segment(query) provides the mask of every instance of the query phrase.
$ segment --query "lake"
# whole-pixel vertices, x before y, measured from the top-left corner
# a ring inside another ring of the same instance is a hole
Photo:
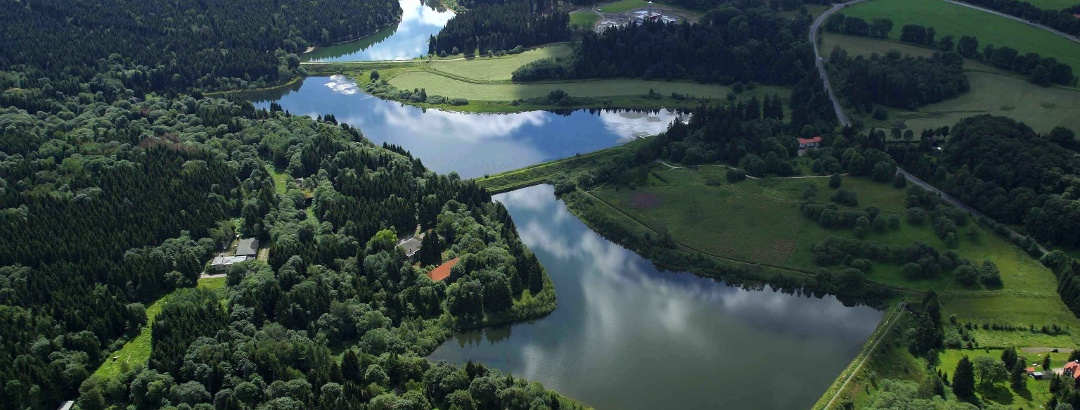
[[[551,186],[537,186],[495,196],[508,208],[523,240],[536,255],[554,282],[559,307],[549,316],[534,322],[459,334],[443,344],[429,358],[462,364],[471,359],[544,385],[599,409],[809,408],[856,355],[882,317],[882,312],[866,307],[846,307],[833,297],[815,298],[771,291],[747,291],[687,273],[661,272],[643,258],[599,236],[568,212],[563,202],[556,200]]]
[[[441,12],[424,4],[419,0],[399,0],[403,11],[401,20],[397,26],[381,30],[358,41],[320,48],[300,56],[302,61],[336,62],[343,61],[401,60],[416,58],[427,54],[429,37],[439,32],[454,15],[453,11],[446,10]]]
[[[368,139],[378,144],[386,142],[404,147],[431,169],[441,173],[456,172],[464,178],[472,178],[607,148],[639,137],[657,134],[665,130],[678,114],[668,110],[649,112],[580,110],[567,114],[538,111],[509,114],[478,114],[419,108],[377,98],[364,93],[353,81],[343,76],[310,77],[287,88],[244,94],[240,97],[255,101],[258,108],[267,108],[272,100],[293,114],[316,116],[332,113],[338,121],[360,128]]]

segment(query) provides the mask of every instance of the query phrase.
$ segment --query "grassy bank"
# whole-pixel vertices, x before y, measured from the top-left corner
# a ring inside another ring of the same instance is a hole
[[[370,84],[372,70],[379,72],[379,80],[387,82],[389,89],[379,96],[397,100],[418,106],[469,112],[514,112],[543,109],[605,108],[633,108],[646,109],[695,107],[704,101],[725,99],[735,95],[730,87],[712,84],[700,84],[692,82],[633,79],[604,79],[527,83],[515,83],[511,81],[511,73],[522,65],[544,58],[568,57],[572,51],[568,44],[554,44],[507,56],[404,61],[394,62],[305,64],[311,74],[343,74],[351,77],[364,87]],[[427,95],[469,100],[467,105],[434,104],[397,98],[396,94],[403,90],[410,91],[424,89]],[[740,94],[738,98],[762,97],[769,94],[776,94],[786,99],[789,90],[780,87],[760,86]],[[565,91],[574,101],[569,105],[547,101],[547,96],[556,90]]]
[[[1007,46],[1018,50],[1021,55],[1031,52],[1037,53],[1045,57],[1052,57],[1073,67],[1074,72],[1080,73],[1080,45],[1051,33],[1034,27],[999,16],[939,0],[873,0],[846,8],[842,11],[845,15],[862,18],[868,21],[875,18],[888,18],[895,22],[889,38],[898,39],[903,25],[916,24],[935,28],[937,39],[951,34],[956,40],[965,35],[978,37],[981,48],[988,44],[998,47]]]
[[[1048,132],[1058,125],[1073,129],[1080,129],[1080,89],[1061,87],[1042,87],[1031,83],[1025,79],[972,60],[965,60],[965,71],[971,87],[970,91],[956,98],[922,107],[915,111],[888,108],[889,118],[885,121],[877,121],[866,115],[863,119],[867,127],[889,128],[900,122],[917,133],[923,129],[953,125],[963,118],[983,114],[1008,116],[1024,122],[1038,132]],[[835,47],[841,47],[853,54],[868,55],[874,53],[882,54],[891,49],[918,56],[930,56],[934,50],[895,41],[840,35],[829,33],[824,36],[824,50],[830,51]]]

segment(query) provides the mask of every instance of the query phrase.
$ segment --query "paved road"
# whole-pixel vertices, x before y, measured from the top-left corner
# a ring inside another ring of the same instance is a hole
[[[1017,17],[993,10],[953,0],[942,0],[950,3],[969,8],[993,14],[1019,22],[1044,30],[1065,38],[1076,43],[1080,43],[1080,38],[1073,36],[1046,26]]]
[[[845,7],[867,1],[865,0],[853,0],[845,3],[836,4],[818,17],[811,26],[809,38],[814,48],[817,68],[838,119],[845,126],[852,126],[850,122],[834,93],[817,44],[817,36],[821,25],[834,13]],[[898,167],[896,172],[902,175],[911,182],[927,190],[935,193],[945,202],[970,213],[976,218],[983,217],[981,213],[951,196]],[[1030,23],[1014,17],[951,0],[942,0],[952,3],[999,15],[1024,22],[1053,32],[1079,42],[1077,39],[1043,26]],[[1022,237],[1024,236],[1010,229],[1006,228],[1012,237]],[[1045,254],[1048,250],[1039,245],[1040,250]]]

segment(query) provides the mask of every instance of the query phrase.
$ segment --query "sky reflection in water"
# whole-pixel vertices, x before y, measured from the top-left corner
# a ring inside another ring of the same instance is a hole
[[[772,291],[746,291],[686,273],[658,272],[650,262],[592,232],[567,211],[563,203],[555,200],[551,186],[539,186],[496,196],[510,210],[523,241],[534,251],[555,282],[559,307],[551,316],[528,324],[461,334],[445,343],[430,357],[455,362],[480,361],[548,386],[597,407],[626,409],[747,407],[808,408],[855,355],[882,316],[880,312],[864,307],[845,307],[831,296],[821,299],[794,296]]]
[[[319,61],[326,62],[392,60],[405,60],[419,57],[428,54],[428,41],[431,36],[437,34],[454,15],[453,11],[440,12],[423,4],[418,0],[399,0],[403,11],[401,22],[395,27],[382,30],[364,39],[358,41],[319,49],[302,57],[304,61]]]
[[[675,112],[663,110],[653,113],[614,111],[606,111],[595,114],[582,110],[563,115],[542,111],[507,114],[472,114],[420,108],[376,98],[364,93],[351,79],[341,75],[329,77],[310,77],[290,90],[249,95],[259,108],[266,108],[273,100],[292,113],[313,116],[332,114],[340,121],[360,128],[367,138],[378,144],[385,142],[402,146],[421,159],[430,168],[440,173],[455,172],[468,178],[514,169],[541,162],[599,150],[640,137],[662,132],[678,116]]]

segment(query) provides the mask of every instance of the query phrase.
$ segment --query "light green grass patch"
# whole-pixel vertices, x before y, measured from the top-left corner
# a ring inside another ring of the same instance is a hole
[[[895,40],[837,34],[838,33],[822,33],[822,55],[831,55],[834,48],[842,48],[850,55],[857,55],[868,56],[875,54],[883,55],[890,50],[895,50],[908,55],[929,58],[940,51],[937,50]],[[964,69],[1005,74],[1010,74],[1006,71],[998,69],[975,60],[963,59]]]
[[[846,8],[841,12],[848,16],[858,17],[868,20],[876,18],[889,18],[895,23],[889,38],[899,38],[902,27],[909,24],[916,24],[935,28],[937,39],[950,34],[957,40],[964,35],[971,35],[979,39],[980,49],[989,43],[997,47],[1007,46],[1018,50],[1022,55],[1032,51],[1044,57],[1052,57],[1073,67],[1073,72],[1080,72],[1080,45],[1067,39],[1037,28],[999,16],[939,0],[874,0]]]
[[[137,336],[123,345],[120,349],[107,355],[104,362],[91,376],[107,380],[118,377],[124,370],[147,365],[152,348],[151,327],[154,320],[172,295],[168,294],[157,300],[146,308],[147,322],[141,329]],[[199,279],[197,287],[218,291],[220,297],[225,290],[226,278],[224,277]]]
[[[605,4],[598,7],[602,12],[609,13],[620,13],[642,8],[646,8],[649,4],[644,0],[621,0],[616,2]]]
[[[570,14],[570,24],[587,29],[593,29],[600,18],[599,15],[592,11],[578,11]]]
[[[451,60],[435,60],[428,65],[432,70],[442,72],[472,80],[481,81],[510,81],[513,71],[524,65],[543,58],[565,58],[571,56],[573,51],[568,44],[558,44],[529,50],[519,54],[501,57]]]

